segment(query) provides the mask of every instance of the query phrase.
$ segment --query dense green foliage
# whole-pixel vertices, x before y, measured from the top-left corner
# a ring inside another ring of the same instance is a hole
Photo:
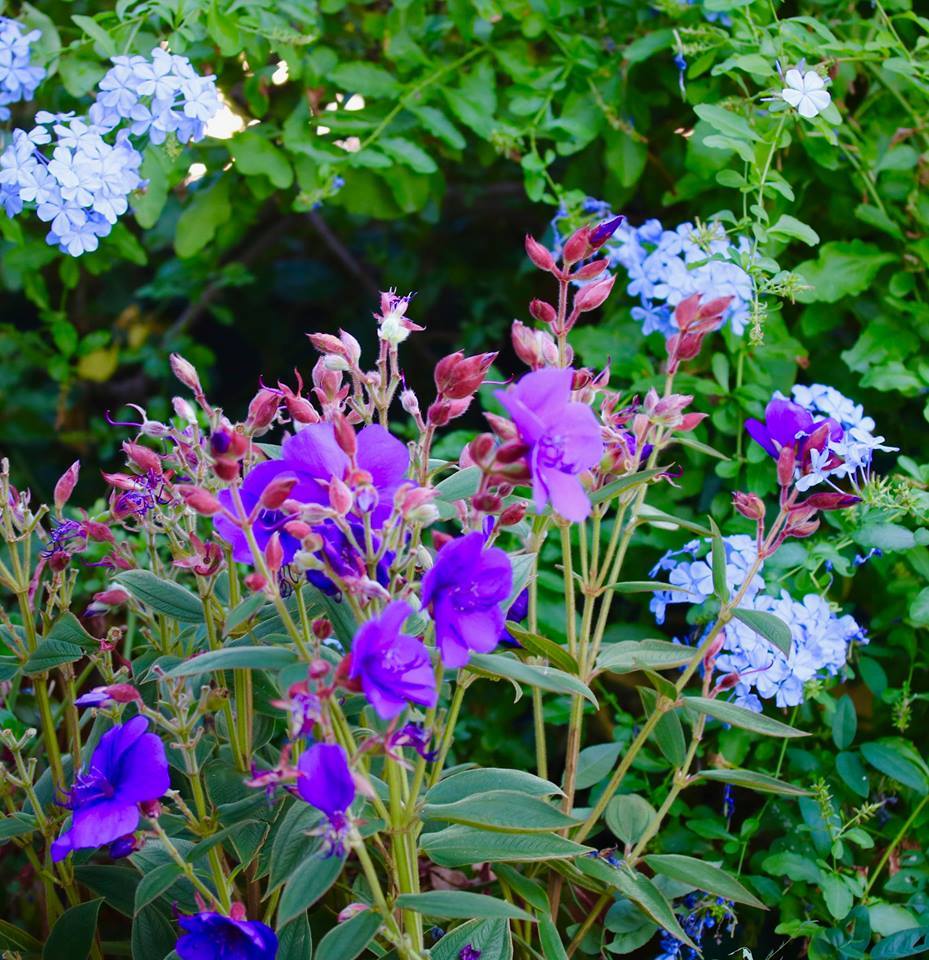
[[[435,360],[457,347],[496,349],[517,305],[539,293],[519,251],[522,232],[541,233],[560,205],[580,225],[585,197],[604,199],[636,225],[655,215],[667,226],[716,214],[760,254],[751,267],[758,292],[749,333],[719,335],[680,382],[712,416],[696,434],[705,445],[736,453],[726,461],[698,449],[680,450],[685,474],[658,506],[734,530],[731,490],[775,491],[770,462],[743,438],[742,421],[798,380],[829,383],[862,404],[900,453],[854,515],[831,521],[829,536],[790,545],[777,558],[784,581],[802,593],[826,590],[868,628],[871,639],[839,698],[827,689],[812,694],[791,719],[814,736],[798,745],[763,740],[734,728],[718,734],[711,748],[728,765],[761,769],[813,793],[802,798],[745,794],[731,821],[722,813],[715,783],[697,801],[676,801],[658,853],[700,855],[747,875],[770,913],[740,907],[741,931],[718,955],[746,945],[760,958],[790,936],[786,957],[805,940],[812,958],[918,956],[929,921],[926,629],[929,625],[929,361],[929,22],[912,2],[704,0],[703,4],[513,0],[378,3],[310,2],[56,2],[5,10],[44,31],[39,49],[50,71],[36,98],[43,110],[81,107],[114,53],[147,52],[161,40],[215,74],[236,120],[234,135],[185,148],[148,147],[143,171],[150,185],[99,252],[74,260],[47,246],[36,222],[1,218],[0,435],[19,483],[47,490],[78,453],[86,465],[80,489],[92,499],[101,490],[88,465],[112,468],[117,441],[102,413],[151,395],[151,417],[168,415],[165,356],[176,349],[195,361],[227,408],[243,407],[257,388],[256,369],[271,383],[298,364],[309,374],[304,331],[348,329],[367,344],[378,288],[417,289],[416,319],[427,327],[406,370],[428,384]],[[611,360],[613,379],[640,394],[659,379],[663,338],[642,336],[621,274],[607,307],[573,334],[581,362]],[[524,708],[491,693],[460,722],[456,759],[529,768],[533,764],[531,719]],[[790,67],[803,59],[830,72],[833,106],[813,122],[769,107],[781,85],[774,61]],[[638,950],[655,928],[620,908],[581,945],[592,956]],[[631,739],[640,706],[633,684],[614,683],[591,724],[620,745]],[[674,765],[653,745],[638,760],[627,789],[644,796],[661,795]],[[655,636],[649,614],[620,597],[610,640]],[[681,545],[683,532],[649,529],[638,536],[639,580],[662,550]],[[563,582],[541,578],[540,620],[556,640]],[[607,777],[616,755],[591,752],[581,758],[587,787]],[[545,714],[553,739],[564,738],[569,699],[552,697]],[[13,123],[30,127],[34,103],[15,108]],[[854,559],[875,546],[884,554],[857,568]]]

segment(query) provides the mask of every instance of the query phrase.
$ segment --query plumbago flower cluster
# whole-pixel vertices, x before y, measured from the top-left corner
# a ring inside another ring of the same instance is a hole
[[[38,86],[46,75],[44,68],[31,64],[31,45],[41,37],[40,31],[34,30],[24,33],[21,25],[14,20],[0,16],[0,120],[8,120],[11,114],[8,105],[21,101],[31,100]]]
[[[706,857],[660,853],[662,824],[681,792],[741,788],[798,792],[770,777],[721,766],[702,742],[724,724],[783,739],[803,734],[760,709],[800,703],[806,681],[840,673],[860,628],[819,596],[768,595],[763,565],[787,539],[812,536],[822,512],[852,508],[880,442],[862,411],[826,387],[795,388],[793,401],[777,396],[747,429],[771,456],[781,492],[773,521],[756,494],[734,493],[735,512],[755,523],[754,535],[729,535],[646,504],[679,475],[671,449],[704,418],[674,379],[730,314],[733,295],[684,297],[670,314],[665,381],[638,397],[611,383],[610,370],[574,367],[570,331],[609,296],[614,283],[605,251],[623,224],[615,217],[574,232],[555,255],[531,237],[526,252],[558,294],[529,304],[536,325],[514,321],[511,344],[529,370],[492,390],[499,407],[453,462],[433,456],[435,436],[470,411],[497,355],[452,353],[437,364],[428,401],[404,384],[401,348],[418,331],[411,296],[384,293],[375,316],[379,347],[371,363],[350,334],[311,333],[309,342],[320,354],[309,380],[261,387],[240,421],[209,400],[194,366],[175,354],[170,365],[191,396],[175,396],[171,421],[111,421],[126,430],[124,469],[104,475],[110,497],[94,516],[70,507],[81,469],[77,462],[59,479],[51,505],[37,505],[0,470],[1,584],[16,600],[4,619],[6,703],[24,722],[0,733],[7,754],[0,777],[7,810],[0,836],[20,848],[52,934],[74,922],[73,905],[89,899],[133,916],[139,956],[237,960],[307,957],[315,937],[320,958],[390,954],[409,960],[495,960],[513,955],[600,954],[617,922],[668,957],[695,950],[709,936],[736,934],[739,909],[763,907],[771,886],[725,873]],[[536,771],[479,768],[454,740],[468,689],[487,680],[529,689]],[[648,710],[616,760],[596,784],[578,778],[587,714],[617,674],[640,677]],[[687,603],[700,627],[685,642],[610,640],[615,597],[648,589],[658,622]],[[628,774],[662,723],[681,735],[657,809],[629,792]],[[669,583],[630,580],[627,565],[638,530],[652,523],[702,534],[658,563]],[[118,63],[106,89],[123,91],[100,110],[136,111],[140,62]],[[564,616],[547,622],[540,615],[539,575],[563,578]],[[565,701],[571,714],[565,743],[545,724],[550,699]],[[159,55],[151,96],[175,65]],[[111,581],[88,598],[83,574]],[[560,553],[554,570],[539,569],[542,554]],[[99,936],[86,931],[91,956],[102,957]],[[109,860],[124,861],[107,882]]]
[[[129,207],[129,196],[146,184],[139,173],[143,157],[136,144],[143,137],[158,145],[171,135],[181,144],[202,139],[208,122],[221,107],[213,76],[199,76],[187,58],[155,47],[150,57],[120,56],[113,59],[114,66],[100,79],[96,97],[86,116],[38,112],[33,130],[14,129],[12,140],[0,156],[0,203],[11,218],[29,207],[43,223],[50,224],[46,242],[75,257],[94,250]]]

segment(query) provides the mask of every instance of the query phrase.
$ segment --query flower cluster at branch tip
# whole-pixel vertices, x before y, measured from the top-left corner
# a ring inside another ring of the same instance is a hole
[[[66,804],[72,812],[72,827],[53,842],[51,849],[52,860],[63,860],[72,850],[98,847],[118,840],[135,831],[139,823],[139,804],[157,800],[169,789],[170,783],[164,747],[159,736],[148,732],[148,719],[137,715],[124,724],[113,727],[102,736],[85,770],[76,776]]]
[[[658,331],[669,337],[677,332],[673,319],[674,307],[696,293],[706,299],[731,298],[723,318],[738,336],[742,334],[749,319],[754,291],[753,280],[746,270],[751,244],[747,237],[730,239],[721,223],[716,220],[706,224],[686,222],[667,230],[658,219],[649,219],[637,228],[626,222],[619,226],[602,249],[611,266],[624,268],[629,278],[627,293],[640,300],[640,305],[632,308],[632,316],[641,323],[645,335]],[[585,206],[585,212],[595,212],[600,216],[611,216],[609,205],[590,199]],[[564,211],[552,221],[556,239],[561,242],[559,223]]]
[[[761,712],[761,699],[774,699],[778,707],[798,706],[804,699],[804,685],[810,681],[836,675],[845,667],[851,643],[868,643],[864,631],[850,615],[837,615],[819,594],[809,593],[800,601],[794,600],[785,590],[777,597],[759,594],[743,604],[743,608],[772,613],[788,626],[791,636],[790,652],[786,655],[741,621],[733,620],[726,627],[723,651],[715,660],[716,670],[734,681],[735,701],[742,706]]]
[[[31,100],[38,86],[47,74],[42,67],[31,65],[31,45],[41,38],[41,33],[38,29],[24,33],[22,27],[17,21],[4,17],[0,17],[0,120],[8,120],[11,115],[8,104]]]
[[[108,235],[129,206],[129,195],[145,185],[140,173],[143,157],[132,138],[147,135],[152,143],[161,143],[169,133],[184,143],[203,138],[206,123],[221,106],[213,76],[199,77],[187,59],[155,48],[150,59],[139,56],[114,58],[115,66],[102,78],[96,100],[85,117],[41,111],[35,116],[36,126],[28,132],[18,128],[0,158],[0,201],[9,217],[17,216],[27,205],[50,228],[45,240],[73,257],[96,250],[100,239]]]
[[[275,960],[278,949],[278,939],[273,930],[261,921],[246,921],[244,909],[238,904],[234,904],[229,916],[204,910],[196,914],[178,917],[178,925],[185,931],[176,942],[175,951],[182,960]]]
[[[806,119],[813,119],[827,109],[831,103],[831,95],[825,88],[825,82],[822,76],[814,69],[807,70],[802,62],[798,67],[787,70],[783,75],[784,86],[780,93],[781,98],[798,112],[800,116]]]

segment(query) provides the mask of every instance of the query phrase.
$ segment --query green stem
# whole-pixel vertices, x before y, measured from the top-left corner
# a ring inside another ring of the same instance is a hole
[[[899,830],[891,843],[885,851],[874,870],[869,876],[864,892],[864,897],[867,897],[886,864],[897,847],[901,842],[923,809],[929,801],[929,795],[923,797]]]

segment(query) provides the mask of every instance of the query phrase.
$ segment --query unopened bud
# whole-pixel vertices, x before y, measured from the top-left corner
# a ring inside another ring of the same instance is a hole
[[[238,461],[232,460],[216,460],[213,465],[213,471],[217,477],[227,483],[233,482],[239,477],[240,469]]]
[[[161,458],[158,454],[143,445],[125,441],[121,446],[131,464],[146,473],[151,472],[158,474],[162,472]]]
[[[590,226],[584,226],[572,234],[564,244],[562,256],[565,265],[569,266],[587,257],[589,249],[589,238],[591,230]]]
[[[549,325],[553,324],[557,318],[557,312],[553,306],[547,302],[540,299],[533,299],[529,305],[529,311],[532,317],[538,321]]]
[[[298,482],[297,475],[284,473],[274,477],[261,493],[260,503],[263,508],[273,510],[278,510],[288,498],[291,492]]]
[[[400,397],[401,407],[405,412],[414,417],[418,417],[421,413],[418,399],[414,391],[410,389],[406,389],[401,392]]]
[[[335,477],[330,480],[328,489],[330,506],[341,516],[346,515],[352,507],[353,503],[353,496],[351,491],[347,485],[341,480]]]
[[[252,434],[259,434],[265,432],[274,420],[280,407],[281,397],[273,391],[263,387],[253,398],[249,405],[246,425]]]
[[[253,592],[258,592],[263,590],[267,584],[266,578],[258,572],[252,572],[244,577],[244,582],[247,588]]]
[[[777,477],[778,483],[782,488],[790,485],[793,479],[796,462],[796,452],[794,446],[784,446],[780,451],[777,462]]]
[[[809,507],[818,510],[830,510],[847,509],[861,502],[861,496],[835,491],[814,493],[796,507]]]
[[[497,513],[502,507],[502,498],[495,493],[487,492],[475,494],[472,502],[475,509],[482,512],[489,513]]]
[[[197,370],[192,364],[177,353],[170,354],[170,365],[173,373],[178,380],[194,392],[197,396],[202,395],[202,388]]]
[[[573,304],[575,311],[582,313],[591,311],[602,305],[609,295],[615,283],[616,275],[612,275],[590,284],[580,289],[576,295]]]
[[[578,269],[572,276],[572,280],[582,281],[591,280],[599,276],[609,265],[609,261],[606,257],[591,262]]]
[[[468,448],[470,457],[474,464],[484,469],[489,469],[495,460],[496,442],[492,434],[485,433],[477,436],[469,443]]]
[[[116,587],[93,594],[93,601],[109,606],[117,606],[126,602],[130,599],[130,595],[126,590]]]
[[[293,520],[284,524],[283,529],[291,536],[298,540],[302,540],[312,532],[312,527],[306,523],[300,520]]]
[[[333,631],[332,623],[327,618],[317,618],[312,621],[311,628],[314,636],[320,641],[324,641],[332,635]],[[328,665],[326,671],[328,673]]]
[[[222,511],[223,507],[217,498],[204,489],[195,485],[182,484],[175,488],[187,506],[203,516],[211,516]]]
[[[765,515],[765,506],[762,500],[756,495],[752,493],[738,492],[733,493],[732,503],[738,513],[747,518],[756,521],[764,520]]]
[[[269,539],[265,547],[264,556],[269,569],[273,573],[277,573],[283,564],[283,549],[279,532],[275,531]]]
[[[54,503],[56,511],[60,512],[70,498],[78,481],[80,469],[80,461],[76,460],[72,464],[61,476],[57,482],[54,489]]]
[[[511,504],[504,509],[500,515],[498,520],[499,526],[512,526],[521,522],[525,517],[527,510],[526,502],[522,501],[517,503]]]
[[[196,424],[196,413],[193,406],[184,398],[177,396],[172,398],[172,405],[176,416],[183,420],[190,425]]]
[[[473,395],[483,382],[486,373],[497,356],[496,352],[467,357],[460,351],[440,360],[435,369],[435,382],[439,395],[452,400],[463,400]]]
[[[357,450],[357,437],[354,428],[345,416],[337,414],[333,420],[333,424],[336,442],[340,448],[350,459],[354,461]]]
[[[526,252],[529,258],[536,267],[542,270],[550,272],[554,271],[555,267],[555,262],[551,252],[531,236],[527,234],[525,237],[525,246]]]
[[[610,219],[601,223],[590,231],[588,240],[589,246],[589,253],[595,252],[598,249],[611,238],[617,229],[621,226],[625,219],[624,215],[618,215]]]

